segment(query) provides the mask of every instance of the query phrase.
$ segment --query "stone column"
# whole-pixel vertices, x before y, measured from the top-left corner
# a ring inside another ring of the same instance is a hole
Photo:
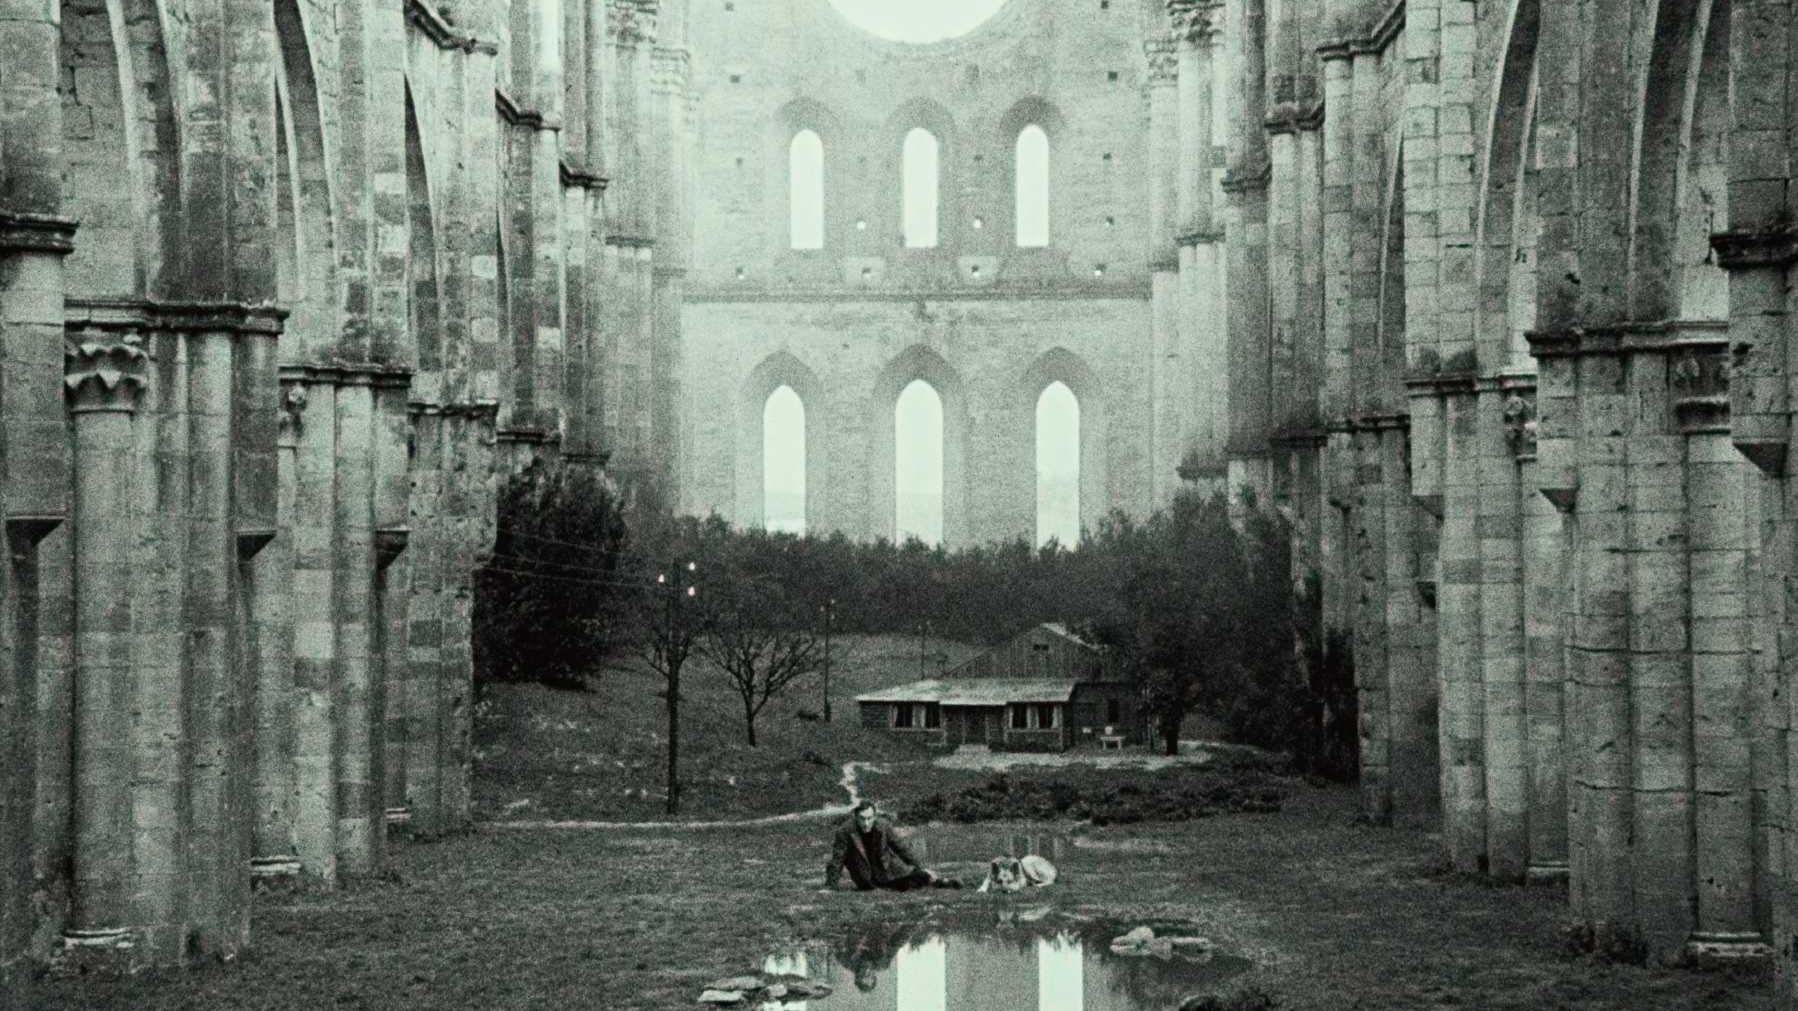
[[[297,611],[297,515],[300,432],[308,398],[305,385],[291,380],[280,383],[281,401],[277,442],[277,534],[254,560],[250,609],[260,617],[251,631],[250,654],[255,679],[255,818],[251,871],[253,881],[268,883],[292,881],[302,870],[296,838],[297,775],[297,697],[295,677],[295,637],[301,617]]]
[[[334,772],[332,788],[336,870],[341,874],[368,874],[379,868],[384,836],[384,802],[379,771],[382,709],[377,708],[379,686],[374,652],[375,531],[374,527],[375,393],[372,375],[365,371],[345,372],[336,391],[336,471],[334,564],[336,575],[331,613],[336,637],[336,682],[332,695]]]
[[[0,211],[0,382],[4,383],[0,414],[7,435],[3,458],[5,526],[4,590],[0,592],[0,769],[0,863],[0,986],[22,965],[34,928],[34,831],[39,748],[38,707],[38,545],[65,517],[68,472],[64,409],[59,397],[63,322],[63,258],[73,247],[75,223],[58,217]],[[0,143],[14,136],[11,114],[31,92],[14,84],[5,91],[7,111],[0,111]],[[54,25],[14,22],[0,32],[50,30],[54,50]],[[13,145],[7,143],[8,177],[29,176],[21,156],[15,168]],[[52,69],[47,94],[36,94],[36,101],[57,104]],[[47,125],[60,132],[59,116]],[[11,202],[0,193],[0,208]]]
[[[1695,854],[1696,920],[1687,949],[1706,956],[1765,949],[1766,934],[1757,915],[1754,765],[1771,757],[1756,754],[1754,677],[1749,602],[1751,545],[1760,533],[1751,526],[1749,502],[1759,495],[1760,474],[1729,444],[1728,352],[1719,344],[1691,344],[1673,356],[1668,371],[1674,414],[1684,438],[1684,502],[1686,513],[1686,580],[1689,585],[1691,749]]]
[[[1525,659],[1523,693],[1527,795],[1526,879],[1532,882],[1564,881],[1567,877],[1567,782],[1564,740],[1567,732],[1564,699],[1565,662],[1566,544],[1561,514],[1538,490],[1536,459],[1538,439],[1535,386],[1519,378],[1509,382],[1503,416],[1507,437],[1518,462],[1517,492],[1521,522],[1522,603]]]
[[[66,388],[73,429],[74,494],[71,501],[74,537],[75,655],[73,902],[64,945],[77,959],[129,959],[140,940],[131,929],[133,880],[132,726],[132,612],[130,608],[134,419],[144,387],[147,355],[141,345],[110,333],[69,347]]]
[[[296,794],[293,809],[295,848],[305,874],[330,884],[337,878],[335,728],[338,640],[335,622],[338,577],[335,553],[339,523],[335,503],[337,460],[336,387],[297,370],[289,378],[289,390],[303,390],[305,410],[295,416],[294,541],[293,607],[296,614],[294,648],[294,769]]]

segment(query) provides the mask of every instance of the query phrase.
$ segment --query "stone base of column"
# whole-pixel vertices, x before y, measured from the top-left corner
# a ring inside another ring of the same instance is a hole
[[[1760,933],[1695,933],[1688,938],[1684,950],[1687,960],[1701,966],[1734,965],[1772,959],[1773,948]]]
[[[137,936],[128,927],[92,929],[64,930],[62,937],[62,949],[52,959],[52,973],[59,974],[123,973],[133,970],[137,964]]]
[[[258,891],[282,891],[291,889],[297,886],[301,878],[302,864],[298,856],[280,855],[253,858],[250,863],[252,889]]]
[[[1531,885],[1546,884],[1563,884],[1569,882],[1570,872],[1569,865],[1563,861],[1556,863],[1542,863],[1529,866],[1526,871],[1526,883]]]

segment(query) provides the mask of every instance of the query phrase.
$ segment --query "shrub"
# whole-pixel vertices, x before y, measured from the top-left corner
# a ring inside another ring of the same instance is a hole
[[[618,498],[601,476],[583,468],[538,465],[513,477],[499,493],[498,529],[494,548],[476,576],[473,645],[477,686],[495,682],[536,682],[562,687],[585,687],[587,677],[614,644],[619,603],[626,592],[618,570],[627,535]]]

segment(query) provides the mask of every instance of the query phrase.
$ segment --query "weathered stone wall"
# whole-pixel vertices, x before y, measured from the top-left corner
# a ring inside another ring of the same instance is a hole
[[[1224,313],[1214,263],[1219,239],[1188,192],[1174,218],[1177,171],[1212,159],[1211,143],[1180,151],[1173,121],[1178,113],[1209,122],[1214,90],[1176,87],[1177,52],[1139,3],[1017,0],[966,36],[926,46],[878,40],[849,25],[823,0],[756,0],[731,4],[692,23],[694,243],[683,312],[685,447],[682,506],[752,525],[762,521],[762,406],[782,383],[798,392],[807,410],[807,529],[869,537],[893,535],[892,400],[913,379],[930,379],[951,413],[944,537],[952,545],[1029,535],[1035,528],[1034,404],[1045,385],[1062,379],[1081,401],[1083,432],[1081,516],[1088,523],[1115,507],[1140,515],[1172,497],[1189,454],[1198,470],[1222,470],[1225,420],[1220,369]],[[906,249],[901,232],[902,145],[916,126],[930,130],[941,145],[938,245]],[[1021,129],[1042,126],[1050,147],[1049,246],[1020,249],[1014,226],[1014,150]],[[801,129],[819,133],[824,151],[824,245],[814,250],[789,248],[789,144]]]
[[[1646,5],[1418,0],[1394,4],[1252,0],[1215,5],[1169,2],[1175,37],[1192,38],[1195,13],[1242,88],[1231,99],[1224,224],[1231,392],[1228,472],[1234,484],[1267,490],[1294,522],[1296,579],[1317,589],[1324,627],[1352,640],[1361,709],[1363,793],[1370,815],[1440,825],[1456,867],[1509,880],[1569,878],[1573,913],[1599,937],[1641,938],[1658,958],[1696,952],[1761,953],[1790,935],[1787,594],[1793,542],[1783,521],[1789,437],[1785,324],[1790,263],[1787,89],[1792,13],[1783,5],[1668,0]]]
[[[143,966],[234,955],[248,945],[250,883],[304,874],[324,882],[379,869],[390,823],[429,835],[463,828],[469,817],[472,573],[493,541],[494,493],[507,468],[537,460],[602,467],[619,441],[602,405],[624,359],[647,353],[652,303],[619,297],[606,173],[623,170],[635,262],[647,277],[656,257],[655,204],[677,204],[682,188],[661,183],[684,134],[680,95],[662,85],[660,106],[619,100],[624,92],[650,93],[649,70],[619,56],[655,40],[654,22],[684,24],[680,2],[376,4],[321,0],[229,5],[193,0],[69,0],[0,16],[0,153],[0,415],[6,534],[0,628],[0,980],[34,960]],[[629,470],[672,439],[672,392],[641,397],[653,435],[621,447]],[[685,61],[678,31],[658,44],[664,62]]]

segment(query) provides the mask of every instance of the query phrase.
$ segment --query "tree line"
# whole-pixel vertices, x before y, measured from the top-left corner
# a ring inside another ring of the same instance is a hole
[[[858,543],[838,534],[816,537],[735,529],[718,517],[676,517],[647,486],[625,495],[597,476],[578,469],[537,466],[518,474],[501,490],[496,540],[477,575],[474,619],[477,689],[498,681],[530,681],[571,688],[586,687],[609,659],[630,655],[660,675],[669,733],[669,810],[678,809],[679,708],[689,661],[702,657],[741,699],[746,740],[754,746],[759,715],[780,694],[821,672],[826,633],[925,634],[992,645],[1042,621],[1064,622],[1104,646],[1132,676],[1167,747],[1176,746],[1185,716],[1198,711],[1218,717],[1233,740],[1288,752],[1304,770],[1347,779],[1356,767],[1353,671],[1346,638],[1323,630],[1315,589],[1293,584],[1287,525],[1276,510],[1190,489],[1146,521],[1111,514],[1072,548],[1017,540],[952,551],[915,541]]]

